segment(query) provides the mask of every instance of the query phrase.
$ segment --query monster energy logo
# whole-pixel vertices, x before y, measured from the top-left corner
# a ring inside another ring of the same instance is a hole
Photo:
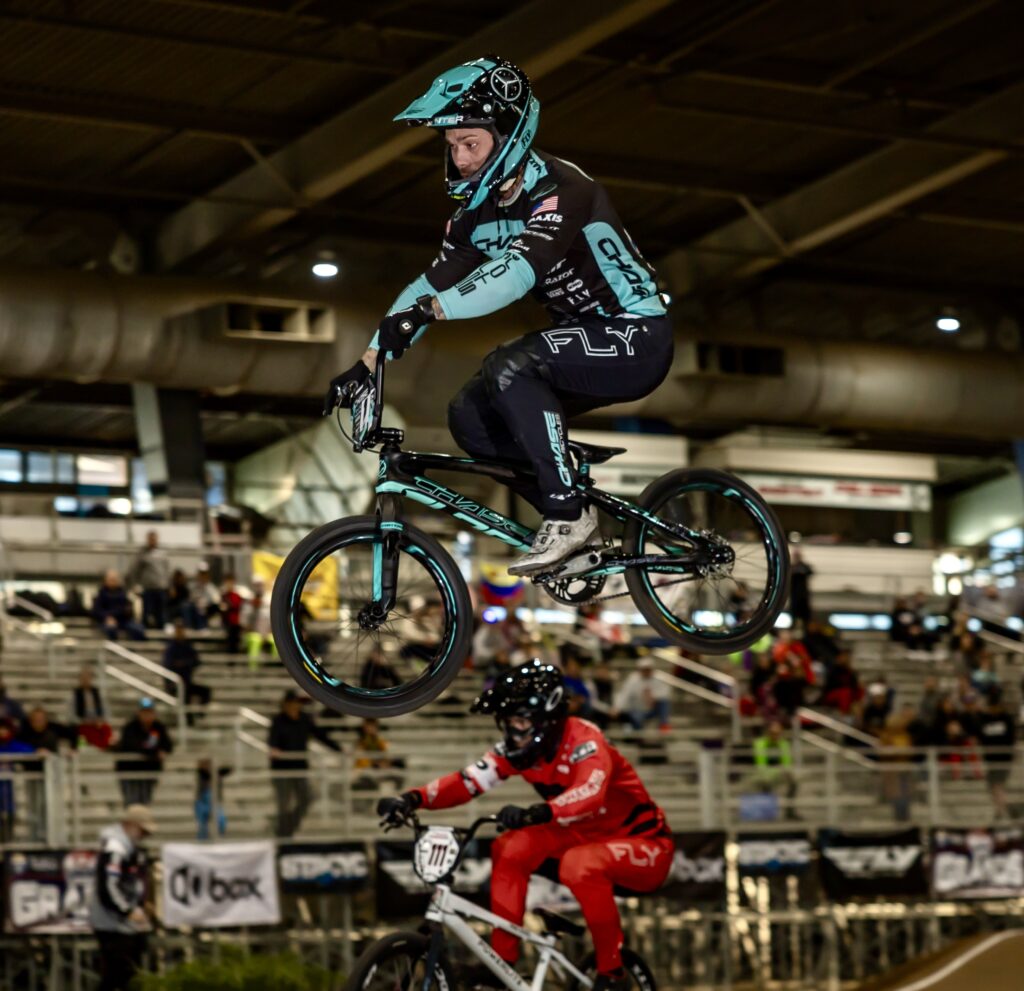
[[[556,413],[549,411],[543,411],[549,440],[560,479],[565,486],[572,487],[572,477],[565,460],[561,422]]]

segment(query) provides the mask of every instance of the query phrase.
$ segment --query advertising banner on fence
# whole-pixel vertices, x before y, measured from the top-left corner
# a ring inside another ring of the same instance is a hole
[[[220,927],[248,925],[277,924],[280,920],[274,844],[269,840],[240,843],[210,844],[169,843],[162,847],[163,873],[163,912],[165,924],[169,926]]]
[[[337,843],[312,843],[283,845],[278,848],[278,870],[282,892],[300,894],[327,893],[349,893],[363,889],[369,882],[369,863],[366,845],[361,842],[341,842]]]
[[[806,873],[810,867],[813,847],[809,836],[802,832],[764,833],[741,834],[737,837],[738,847],[738,865],[740,874],[751,876],[776,876]]]
[[[724,901],[726,892],[725,850],[726,834],[720,831],[677,833],[673,836],[676,847],[671,870],[664,886],[658,891],[659,895],[681,899],[687,902],[714,903]]]
[[[91,850],[53,850],[49,851],[8,851],[4,857],[5,879],[4,904],[6,908],[4,928],[9,933],[30,934],[64,934],[90,931],[88,909],[95,883],[96,852]]]
[[[962,830],[934,829],[931,835],[933,892],[936,898],[966,899],[977,898],[1024,897],[1024,832],[1018,828]]]
[[[840,830],[823,829],[819,833],[820,864],[822,885],[830,899],[842,901],[854,896],[906,896],[927,895],[928,888],[924,865],[924,851],[919,828],[912,828],[901,831],[848,833]]]

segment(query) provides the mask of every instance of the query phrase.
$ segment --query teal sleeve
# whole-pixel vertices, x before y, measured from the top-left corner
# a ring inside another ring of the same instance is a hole
[[[447,319],[468,319],[486,315],[501,309],[524,296],[535,285],[536,276],[530,263],[517,252],[509,252],[499,258],[481,265],[453,287],[435,294]]]
[[[390,314],[410,306],[418,299],[424,295],[435,296],[435,290],[428,280],[425,274],[421,274],[402,291],[387,312]],[[424,325],[417,330],[412,339],[413,344],[422,336],[428,325]],[[376,331],[369,345],[370,349],[379,350],[378,335]]]

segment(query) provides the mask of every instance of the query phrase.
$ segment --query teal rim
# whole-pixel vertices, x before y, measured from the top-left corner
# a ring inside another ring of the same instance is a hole
[[[405,536],[399,549],[407,551],[423,563],[441,590],[445,608],[445,637],[437,656],[418,677],[401,685],[382,689],[366,689],[333,677],[309,650],[300,634],[296,621],[297,604],[300,598],[299,592],[311,572],[330,555],[353,543],[375,543],[374,555],[376,559],[381,542],[377,534],[364,534],[345,539],[312,557],[304,563],[290,591],[289,602],[289,620],[293,640],[308,674],[319,684],[332,688],[344,687],[347,692],[368,698],[393,699],[402,696],[419,684],[436,676],[447,660],[454,646],[458,630],[459,621],[454,590],[439,565],[429,553]]]
[[[731,485],[726,488],[712,483],[694,482],[677,489],[666,498],[665,502],[679,494],[695,491],[706,491],[720,494],[731,501],[738,501],[757,521],[761,528],[762,540],[769,566],[765,589],[757,606],[752,612],[752,619],[727,631],[708,630],[689,623],[669,611],[657,595],[646,570],[639,569],[645,589],[666,620],[674,629],[709,640],[723,640],[741,636],[763,621],[762,613],[766,606],[777,598],[782,584],[782,558],[772,534],[771,527],[759,506],[747,495]],[[642,524],[638,534],[638,553],[643,553],[643,544],[647,530],[647,524]]]

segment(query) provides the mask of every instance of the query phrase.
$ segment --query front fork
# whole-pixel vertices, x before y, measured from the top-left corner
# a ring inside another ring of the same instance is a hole
[[[404,524],[397,518],[400,511],[400,501],[389,495],[383,495],[377,499],[378,539],[373,542],[373,606],[385,614],[396,605],[400,539]]]
[[[432,924],[430,934],[430,942],[427,955],[425,973],[420,991],[430,991],[438,964],[444,951],[444,935],[442,927],[437,924]]]

